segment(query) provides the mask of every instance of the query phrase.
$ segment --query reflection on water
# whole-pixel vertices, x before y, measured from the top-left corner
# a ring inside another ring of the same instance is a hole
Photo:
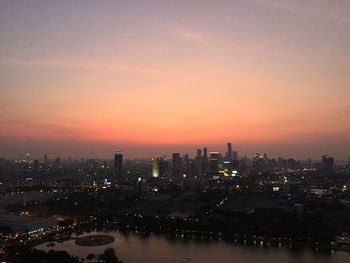
[[[107,234],[115,237],[115,241],[108,245],[92,247],[83,247],[76,245],[74,239],[60,243],[56,243],[54,247],[47,246],[47,243],[37,246],[38,249],[47,250],[64,250],[73,255],[84,259],[88,254],[92,253],[97,255],[102,254],[105,249],[111,247],[115,249],[118,257],[126,263],[148,263],[160,262],[164,263],[171,262],[194,262],[199,263],[212,262],[229,263],[227,262],[248,263],[258,262],[260,263],[275,262],[294,263],[298,262],[317,263],[331,262],[332,263],[346,263],[350,262],[350,252],[345,252],[323,253],[317,252],[307,249],[288,249],[284,247],[279,248],[262,246],[246,246],[215,240],[184,240],[180,238],[169,238],[162,235],[157,235],[153,234],[145,236],[130,233],[112,232],[108,232],[98,233],[94,232],[88,234]]]

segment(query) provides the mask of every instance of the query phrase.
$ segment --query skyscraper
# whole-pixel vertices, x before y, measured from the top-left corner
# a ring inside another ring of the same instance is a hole
[[[203,150],[203,155],[202,159],[203,165],[203,172],[206,173],[208,172],[208,157],[207,150],[206,146]]]
[[[228,146],[227,157],[228,161],[230,161],[231,163],[232,159],[232,147],[231,143],[228,143],[227,146]]]
[[[203,175],[203,158],[201,149],[197,149],[197,154],[195,160],[195,171],[196,175],[201,176]]]
[[[328,172],[328,174],[333,172],[334,162],[334,158],[330,157],[326,154],[324,156],[323,154],[321,166],[323,172],[327,174]]]
[[[172,173],[174,178],[177,178],[181,176],[182,164],[182,159],[180,155],[180,153],[173,153],[172,156],[172,169],[173,173]]]
[[[152,177],[157,178],[158,178],[160,173],[159,169],[160,164],[158,159],[152,159]]]
[[[207,150],[206,146],[203,151],[203,157],[206,159],[208,159]]]
[[[219,153],[217,152],[210,152],[210,157],[208,161],[209,161],[209,172],[213,174],[216,174],[218,172],[219,158]]]
[[[160,158],[152,159],[152,177],[156,178],[159,177],[163,178],[166,177],[167,172],[168,168],[168,162],[164,159],[166,158],[158,157]]]
[[[114,157],[114,174],[117,180],[122,180],[122,171],[123,159],[123,155],[121,151],[116,151]]]

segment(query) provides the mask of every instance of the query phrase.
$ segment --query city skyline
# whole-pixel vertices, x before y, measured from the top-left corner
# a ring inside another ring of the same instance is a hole
[[[52,156],[93,157],[107,158],[115,148],[130,149],[128,158],[151,157],[160,152],[169,155],[174,151],[187,153],[201,145],[219,149],[227,141],[232,141],[242,154],[250,156],[256,152],[266,152],[273,156],[289,156],[302,159],[319,158],[326,152],[339,160],[349,159],[350,105],[348,101],[350,94],[349,84],[350,6],[346,1],[305,1],[243,0],[237,1],[146,1],[121,2],[69,1],[0,1],[0,8],[0,80],[0,156],[7,158],[18,158],[29,152],[37,156],[47,153]]]
[[[279,155],[272,155],[268,152],[264,151],[257,151],[247,154],[242,154],[237,148],[233,148],[231,142],[227,142],[226,149],[225,151],[225,145],[221,145],[213,148],[204,146],[203,145],[199,146],[198,145],[186,152],[173,150],[182,148],[177,148],[171,149],[167,152],[151,152],[151,155],[146,156],[139,152],[139,155],[135,157],[130,153],[130,149],[118,149],[111,152],[106,157],[90,156],[78,156],[80,157],[69,155],[68,156],[62,155],[57,155],[53,154],[49,157],[47,153],[35,153],[34,155],[27,151],[24,156],[19,156],[9,159],[16,160],[28,160],[32,161],[39,160],[54,160],[58,158],[67,160],[90,159],[109,160],[114,161],[114,167],[120,167],[123,159],[128,160],[156,160],[157,158],[161,158],[165,160],[171,160],[175,155],[181,158],[185,157],[191,160],[195,160],[198,156],[202,157],[207,156],[207,159],[211,153],[219,154],[220,158],[232,160],[236,159],[254,159],[257,155],[264,156],[269,160],[284,159],[292,159],[300,161],[321,161],[327,156],[332,157],[327,152],[313,158],[310,157],[306,158],[298,158],[297,156]],[[336,161],[341,162],[350,163],[350,158],[346,159],[336,159]],[[116,161],[117,156],[122,156],[120,161]],[[120,174],[121,172],[115,172],[115,174]],[[144,149],[149,153],[148,149]],[[235,158],[233,158],[233,154],[235,154]]]

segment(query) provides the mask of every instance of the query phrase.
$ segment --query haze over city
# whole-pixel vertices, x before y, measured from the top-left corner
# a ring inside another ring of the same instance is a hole
[[[350,0],[52,0],[0,0],[0,262],[15,263],[190,263],[250,263],[262,262],[300,263],[350,263]]]
[[[251,156],[256,152],[266,152],[273,156],[320,159],[325,152],[340,160],[348,160],[350,121],[350,77],[350,3],[344,0],[292,1],[263,0],[211,1],[0,1],[0,156],[8,158],[21,158],[29,151],[35,159],[46,153],[50,156],[111,158],[114,149],[122,149],[126,158],[154,157],[160,154],[170,155],[173,151],[185,152],[194,156],[196,148],[206,146],[213,150],[223,150],[226,141],[231,141],[240,154]]]

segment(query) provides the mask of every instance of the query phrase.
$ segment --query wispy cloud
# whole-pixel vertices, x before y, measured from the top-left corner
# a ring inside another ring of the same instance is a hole
[[[193,30],[182,28],[175,28],[177,29],[173,30],[171,34],[176,37],[187,40],[193,42],[197,44],[207,44],[208,42],[208,36],[204,34]]]
[[[299,15],[307,16],[325,20],[329,20],[334,22],[345,23],[350,23],[350,0],[249,0],[259,5],[267,7],[281,10]]]
[[[120,73],[134,75],[145,75],[155,77],[159,77],[164,72],[146,67],[141,67],[125,65],[115,64],[96,63],[92,62],[76,61],[61,59],[37,59],[33,60],[21,59],[14,58],[16,59],[1,59],[0,64],[5,65],[17,66],[32,67],[62,68],[90,70],[101,71],[105,71],[115,73]]]

